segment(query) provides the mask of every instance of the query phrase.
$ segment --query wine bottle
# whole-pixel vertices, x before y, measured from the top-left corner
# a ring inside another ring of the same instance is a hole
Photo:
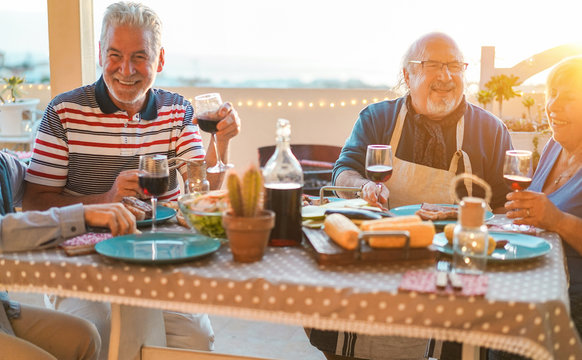
[[[278,119],[276,133],[276,147],[272,157],[268,160],[263,169],[265,192],[265,202],[264,207],[276,213],[275,226],[271,232],[269,246],[296,246],[301,244],[302,238],[302,231],[301,227],[302,219],[301,211],[303,184],[303,172],[299,162],[292,152],[290,146],[290,137],[291,129],[289,121],[285,119]]]

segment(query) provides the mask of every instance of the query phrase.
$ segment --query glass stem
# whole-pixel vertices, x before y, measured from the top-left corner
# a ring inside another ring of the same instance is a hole
[[[157,201],[157,197],[153,196],[151,197],[152,213],[152,223],[151,232],[156,232],[156,219]]]
[[[216,157],[216,166],[218,166],[222,169],[224,165],[221,160],[220,155],[218,149],[216,134],[214,133],[211,135],[213,136],[213,140]]]

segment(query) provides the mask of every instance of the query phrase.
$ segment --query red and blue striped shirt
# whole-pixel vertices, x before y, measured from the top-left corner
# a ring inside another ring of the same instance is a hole
[[[137,169],[140,155],[147,154],[166,154],[169,158],[177,156],[184,158],[204,158],[205,153],[198,127],[192,124],[193,110],[191,104],[181,95],[158,89],[150,89],[146,106],[142,111],[130,118],[127,112],[116,107],[107,93],[104,81],[101,77],[97,82],[59,95],[52,100],[45,111],[35,142],[32,159],[26,175],[26,181],[37,184],[64,188],[65,192],[74,195],[87,195],[104,193],[109,191],[119,173],[124,170]],[[169,191],[158,199],[163,200],[175,200],[179,195],[179,187],[175,171],[171,171]],[[183,166],[178,169],[183,173],[187,170]]]

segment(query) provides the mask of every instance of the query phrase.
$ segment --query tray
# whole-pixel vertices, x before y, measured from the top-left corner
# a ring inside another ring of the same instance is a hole
[[[322,230],[303,227],[303,232],[312,249],[318,263],[322,265],[341,265],[357,263],[368,263],[394,261],[409,261],[424,260],[428,259],[433,260],[436,256],[434,251],[429,248],[418,248],[378,249],[370,247],[365,240],[360,240],[360,247],[354,250],[347,250],[341,247],[331,240],[327,234]]]

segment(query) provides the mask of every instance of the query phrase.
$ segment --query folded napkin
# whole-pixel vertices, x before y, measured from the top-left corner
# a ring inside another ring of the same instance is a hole
[[[486,274],[479,275],[457,274],[461,279],[463,285],[462,289],[456,290],[451,286],[450,282],[448,282],[447,287],[441,289],[436,287],[436,271],[408,271],[404,274],[399,286],[399,290],[414,291],[422,293],[431,293],[447,295],[452,294],[464,296],[482,296],[486,294],[488,283],[488,278]]]
[[[502,232],[518,233],[535,236],[537,235],[537,228],[533,226],[525,225],[516,225],[512,223],[507,223],[505,224],[488,224],[487,226],[489,231]]]
[[[65,252],[69,256],[82,255],[91,253],[95,252],[94,248],[95,244],[112,237],[112,233],[97,233],[89,232],[69,239],[59,245],[59,246],[63,248]]]

